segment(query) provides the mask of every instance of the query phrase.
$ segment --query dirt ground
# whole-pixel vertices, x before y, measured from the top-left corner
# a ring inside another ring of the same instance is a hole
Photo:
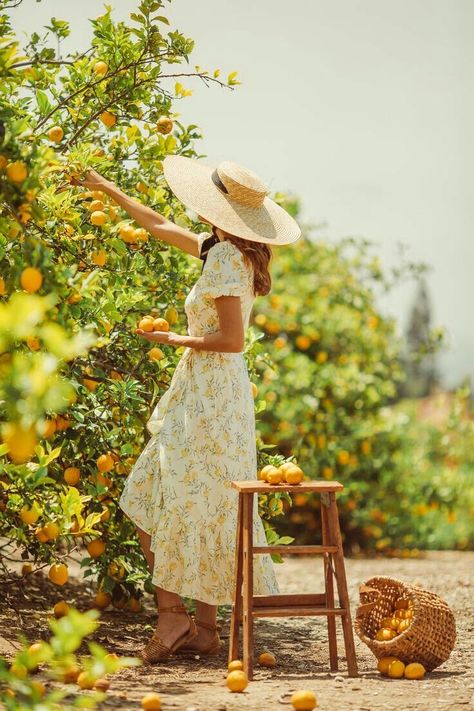
[[[146,692],[157,691],[162,699],[162,708],[186,711],[236,711],[240,709],[290,710],[289,696],[295,689],[310,688],[316,693],[321,711],[408,711],[415,708],[433,711],[463,711],[474,707],[473,641],[474,625],[474,552],[430,552],[420,559],[345,559],[353,619],[359,601],[358,586],[374,575],[388,575],[407,582],[416,582],[441,595],[455,613],[458,635],[455,647],[449,659],[421,681],[393,680],[381,676],[376,670],[376,659],[356,634],[355,641],[360,677],[348,678],[346,669],[341,625],[338,618],[339,673],[329,673],[326,619],[318,617],[297,618],[257,618],[255,622],[255,655],[270,649],[276,656],[279,664],[273,669],[255,667],[254,679],[243,693],[231,693],[225,685],[230,610],[225,609],[221,620],[223,647],[219,658],[177,659],[156,665],[127,669],[114,676],[102,709],[141,709],[140,700]],[[62,597],[82,611],[90,608],[91,590],[74,575],[62,589],[54,585],[39,571],[25,585],[16,574],[13,580],[0,579],[0,653],[9,660],[18,644],[18,633],[22,632],[32,641],[49,636],[47,620],[52,604]],[[156,616],[151,596],[147,596],[145,610],[138,614],[114,610],[102,612],[100,626],[93,637],[110,651],[130,655],[142,647],[150,635]],[[285,563],[276,566],[281,592],[322,592],[323,586],[321,558],[285,557]],[[71,694],[76,693],[77,686],[68,685]]]

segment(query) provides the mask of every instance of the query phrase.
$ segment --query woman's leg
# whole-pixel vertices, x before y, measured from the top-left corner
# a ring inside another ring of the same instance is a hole
[[[210,605],[201,601],[196,600],[196,618],[201,621],[202,621],[211,625],[216,625],[217,605]]]

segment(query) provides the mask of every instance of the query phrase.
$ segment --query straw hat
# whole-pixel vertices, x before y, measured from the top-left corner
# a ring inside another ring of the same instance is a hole
[[[291,215],[267,196],[268,188],[256,174],[232,161],[222,161],[215,167],[203,164],[202,161],[178,155],[167,155],[163,161],[163,169],[165,178],[172,191],[181,202],[214,225],[231,234],[251,241],[262,242],[274,245],[285,245],[296,241],[301,235],[300,227]]]

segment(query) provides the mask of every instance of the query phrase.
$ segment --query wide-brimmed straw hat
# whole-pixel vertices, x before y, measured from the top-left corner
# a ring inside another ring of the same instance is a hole
[[[266,243],[279,246],[295,242],[301,235],[300,226],[290,214],[267,196],[268,188],[255,173],[232,161],[222,161],[215,167],[204,164],[199,160],[177,155],[167,155],[163,161],[164,176],[170,188],[180,201],[212,224],[231,234],[247,240]]]

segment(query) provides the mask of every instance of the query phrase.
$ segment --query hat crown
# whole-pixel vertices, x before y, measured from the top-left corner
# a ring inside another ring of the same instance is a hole
[[[263,182],[256,174],[249,170],[232,161],[223,161],[217,166],[216,171],[230,198],[247,207],[257,208],[261,207],[268,192],[267,186]]]

